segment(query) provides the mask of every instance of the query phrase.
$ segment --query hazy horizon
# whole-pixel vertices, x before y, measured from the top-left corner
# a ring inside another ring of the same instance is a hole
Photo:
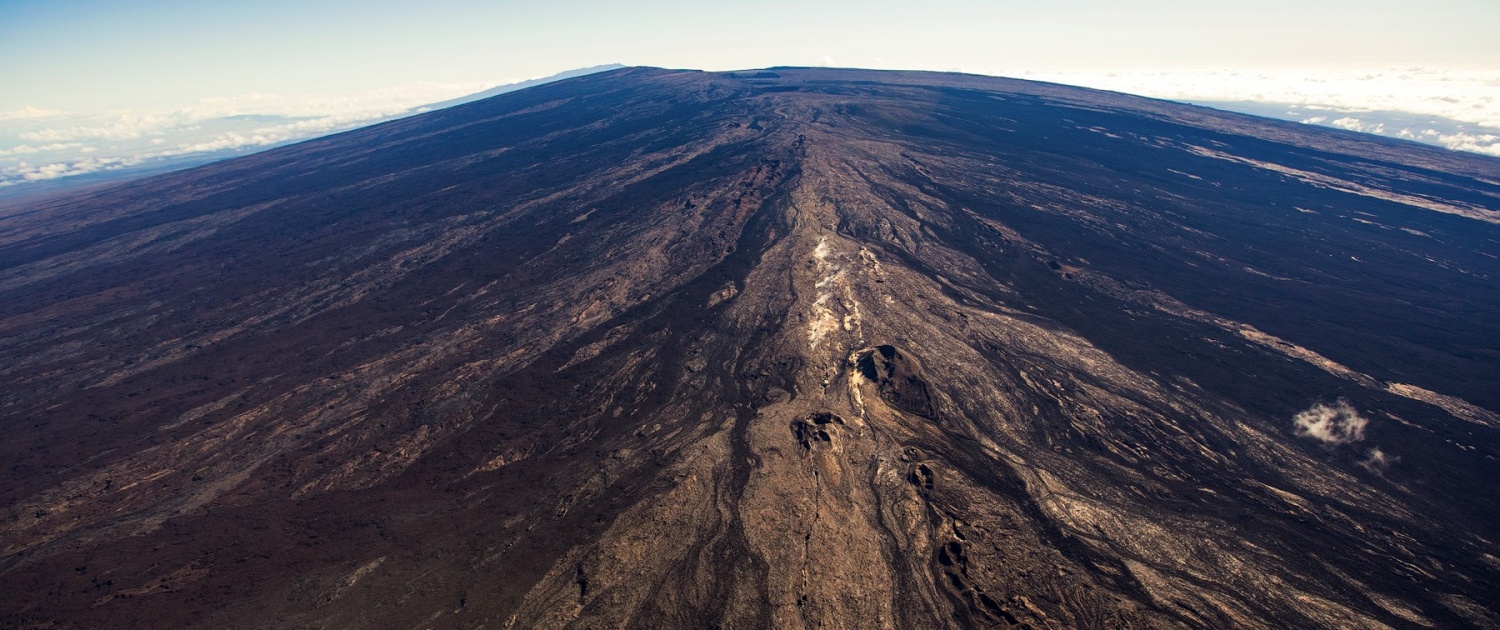
[[[1500,28],[1500,7],[1483,0],[1443,0],[1418,8],[1395,2],[1268,2],[1251,5],[1154,0],[1126,7],[1095,0],[1074,0],[1041,8],[1014,2],[951,1],[914,7],[892,2],[767,2],[748,9],[665,1],[627,7],[599,2],[489,4],[459,0],[356,3],[339,0],[214,4],[153,0],[126,6],[92,0],[64,3],[0,0],[0,135],[0,186],[118,169],[180,156],[252,150],[359,126],[500,85],[606,63],[725,71],[784,65],[951,71],[1052,81],[1189,102],[1274,104],[1333,110],[1347,130],[1385,130],[1375,112],[1442,118],[1442,124],[1407,129],[1407,137],[1457,149],[1500,155],[1500,48],[1491,41]]]

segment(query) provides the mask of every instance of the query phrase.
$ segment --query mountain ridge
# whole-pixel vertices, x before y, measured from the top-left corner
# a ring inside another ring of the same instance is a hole
[[[0,404],[15,435],[0,451],[9,461],[0,615],[19,625],[145,626],[744,627],[1071,627],[1484,626],[1494,615],[1493,473],[1500,351],[1485,333],[1500,321],[1494,258],[1500,162],[1121,95],[1021,81],[920,73],[795,69],[714,73],[630,68],[581,77],[43,206],[0,219]]]

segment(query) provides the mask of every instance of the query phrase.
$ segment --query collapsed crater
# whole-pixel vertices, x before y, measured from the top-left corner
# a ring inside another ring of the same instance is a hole
[[[908,473],[907,478],[908,482],[924,491],[931,491],[935,486],[935,476],[932,470],[926,464],[919,464]]]
[[[879,345],[859,353],[855,361],[856,367],[862,376],[876,385],[879,395],[891,406],[924,418],[934,418],[935,408],[929,385],[925,379],[921,365],[912,357],[890,345]]]
[[[843,419],[836,414],[825,412],[815,412],[806,417],[793,421],[790,426],[794,436],[800,445],[806,450],[810,451],[815,442],[829,443],[833,440],[829,432],[830,425],[844,425]]]

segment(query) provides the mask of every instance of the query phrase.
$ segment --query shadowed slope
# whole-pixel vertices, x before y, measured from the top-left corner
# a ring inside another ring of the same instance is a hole
[[[1279,627],[1482,626],[1495,623],[1497,450],[1500,168],[1494,160],[1062,86],[949,75],[812,70],[725,74],[631,69],[562,82],[41,207],[0,219],[0,401],[7,425],[2,615],[22,626],[58,620],[65,627]],[[1340,398],[1363,420],[1357,440],[1316,440],[1292,418]]]

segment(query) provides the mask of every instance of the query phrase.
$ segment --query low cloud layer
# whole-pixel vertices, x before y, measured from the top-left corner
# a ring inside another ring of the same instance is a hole
[[[30,106],[19,109],[8,111],[0,112],[0,121],[36,120],[55,117],[65,115],[65,112],[54,110],[50,110]]]
[[[0,113],[0,187],[170,162],[188,156],[221,157],[349,129],[421,110],[423,105],[476,92],[488,85],[476,84],[420,84],[400,89],[341,95],[295,96],[253,93],[231,98],[208,98],[176,108],[159,111],[116,111],[97,113],[70,113],[31,107]]]
[[[1262,114],[1284,119],[1421,142],[1456,150],[1500,156],[1500,129],[1490,129],[1469,123],[1433,116],[1425,116],[1395,112],[1357,112],[1290,106],[1283,108],[1284,112],[1272,111]],[[1224,104],[1225,109],[1237,109],[1231,104]],[[1255,107],[1246,108],[1251,113],[1257,113]]]
[[[1328,444],[1347,444],[1363,440],[1368,419],[1359,414],[1347,401],[1341,399],[1332,404],[1317,403],[1293,417],[1294,430],[1298,436],[1312,438]]]
[[[1275,71],[1195,70],[1088,72],[985,72],[1106,89],[1160,98],[1211,105],[1225,109],[1419,141],[1463,151],[1500,155],[1500,70],[1454,70],[1408,67],[1368,71]]]
[[[1392,111],[1435,116],[1500,129],[1500,70],[1451,70],[1411,67],[1371,71],[1269,71],[1261,72],[1218,70],[1125,71],[1101,73],[1075,72],[1019,72],[1018,78],[1048,80],[1184,101],[1238,101],[1319,106],[1348,111]]]

